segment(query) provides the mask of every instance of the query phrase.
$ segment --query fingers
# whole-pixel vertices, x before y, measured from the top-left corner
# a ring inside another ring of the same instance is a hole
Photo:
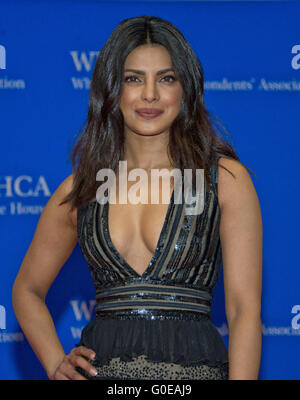
[[[71,354],[69,358],[70,362],[73,366],[74,367],[80,367],[92,376],[96,376],[97,374],[97,370],[92,366],[90,362],[86,360],[83,356],[75,354]]]
[[[96,355],[94,351],[84,346],[80,346],[78,347],[73,349],[71,353],[73,352],[74,353],[79,354],[86,357],[87,358],[93,360],[95,356]]]
[[[90,375],[92,376],[96,376],[97,375],[97,371],[91,364],[87,359],[93,359],[95,356],[95,352],[83,346],[79,346],[81,347],[76,348],[69,354],[68,358],[71,363],[74,367],[80,367]]]
[[[76,370],[70,361],[66,358],[66,359],[60,366],[55,375],[55,380],[88,380],[84,376],[77,372]]]
[[[70,353],[65,358],[59,366],[56,371],[53,379],[58,380],[87,380],[87,378],[77,371],[75,367],[79,367],[90,376],[97,376],[97,371],[91,364],[88,359],[92,360],[95,356],[95,352],[92,350],[84,346],[79,346],[79,347],[72,349]]]

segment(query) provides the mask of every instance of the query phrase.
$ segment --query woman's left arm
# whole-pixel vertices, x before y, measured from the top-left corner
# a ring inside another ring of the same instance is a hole
[[[220,236],[222,251],[225,299],[225,308],[229,331],[228,355],[229,359],[229,380],[258,380],[261,354],[262,331],[261,312],[262,270],[262,239],[263,235],[261,211],[258,198],[250,176],[246,168],[237,161],[222,157],[219,163],[232,172],[236,178],[219,166],[218,191],[219,204],[221,209]]]

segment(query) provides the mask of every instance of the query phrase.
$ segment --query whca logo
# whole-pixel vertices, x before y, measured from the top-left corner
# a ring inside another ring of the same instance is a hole
[[[0,329],[1,329],[5,330],[6,328],[6,311],[4,306],[0,305]]]
[[[6,50],[4,46],[2,45],[0,45],[0,69],[6,69]]]

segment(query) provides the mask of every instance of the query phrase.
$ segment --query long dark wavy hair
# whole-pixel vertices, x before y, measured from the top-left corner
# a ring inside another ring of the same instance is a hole
[[[171,23],[158,17],[141,15],[123,20],[114,30],[98,55],[92,75],[90,90],[88,115],[70,155],[73,174],[73,188],[60,204],[70,202],[72,209],[94,198],[100,182],[95,180],[97,172],[103,168],[109,168],[116,172],[124,154],[124,122],[123,115],[119,107],[119,103],[124,75],[124,66],[126,58],[136,47],[147,44],[158,44],[164,46],[169,53],[176,76],[181,83],[183,90],[183,97],[182,106],[169,131],[168,155],[173,168],[178,168],[182,171],[187,168],[192,169],[194,178],[195,168],[204,169],[204,177],[210,185],[210,176],[207,172],[212,164],[216,164],[216,157],[221,156],[240,161],[234,150],[233,145],[220,134],[217,126],[227,131],[217,119],[207,111],[204,100],[204,80],[203,69],[199,60],[188,42],[180,31]],[[232,172],[220,165],[230,173]],[[252,173],[250,169],[244,166]]]

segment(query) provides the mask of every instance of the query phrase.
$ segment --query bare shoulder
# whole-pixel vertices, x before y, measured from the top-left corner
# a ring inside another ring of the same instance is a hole
[[[219,203],[221,207],[227,207],[230,203],[232,207],[236,207],[241,201],[245,201],[246,198],[249,201],[257,201],[257,195],[250,175],[248,171],[238,160],[230,159],[224,157],[219,158],[218,175],[218,197]]]
[[[60,204],[71,191],[73,187],[74,179],[74,174],[71,174],[65,178],[59,185],[44,208],[42,215],[44,219],[46,214],[70,226],[75,230],[77,225],[77,210],[75,207],[72,211],[70,201],[63,204]]]
[[[61,201],[72,191],[74,183],[74,175],[73,173],[68,176],[65,179],[60,185],[58,189],[57,190],[61,199]],[[70,221],[74,227],[75,229],[77,226],[77,208],[74,208],[72,211],[70,206],[69,203],[66,207],[68,208],[68,215],[70,219]]]
[[[72,173],[63,180],[59,187],[60,190],[62,195],[66,195],[69,194],[73,187],[74,181],[74,174]]]

